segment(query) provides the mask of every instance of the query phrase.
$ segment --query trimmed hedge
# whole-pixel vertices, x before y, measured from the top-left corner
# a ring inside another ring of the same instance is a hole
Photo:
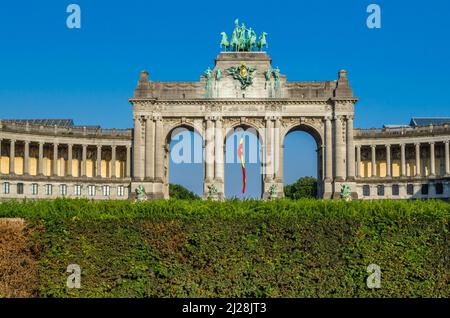
[[[198,200],[194,201],[171,200],[136,203],[123,201],[53,200],[21,203],[7,202],[0,204],[0,217],[22,217],[26,219],[31,232],[30,242],[40,246],[37,256],[39,263],[39,283],[34,287],[39,297],[450,297],[449,230],[450,204],[438,201],[318,201],[314,200],[238,201],[215,202]],[[82,271],[81,289],[67,289],[66,284],[68,264],[79,264]],[[380,289],[370,289],[366,287],[367,266],[373,263],[379,265],[382,272]]]

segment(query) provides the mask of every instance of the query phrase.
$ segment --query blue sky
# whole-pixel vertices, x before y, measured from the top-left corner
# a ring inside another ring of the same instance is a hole
[[[224,2],[198,1],[69,1],[1,1],[0,7],[0,118],[73,118],[77,124],[99,124],[105,127],[123,128],[132,126],[128,97],[132,96],[140,70],[147,69],[154,80],[197,80],[219,52],[220,31],[230,32],[236,16],[259,32],[268,32],[269,50],[274,62],[290,80],[336,80],[338,69],[347,69],[352,87],[360,100],[356,108],[355,127],[379,127],[386,123],[406,124],[411,116],[450,116],[447,93],[450,86],[450,46],[449,42],[450,20],[450,2],[445,0],[426,1],[358,1],[350,0],[332,1],[228,1]],[[314,143],[311,137],[298,133],[288,138],[286,168],[292,181],[302,175],[315,175]],[[66,6],[74,2],[82,7],[82,27],[79,31],[66,28]],[[366,7],[371,3],[380,4],[382,11],[382,29],[371,30],[366,27]],[[193,167],[177,167],[170,171],[186,175],[170,180],[182,183],[198,192],[200,179],[192,183]],[[239,183],[239,175],[227,168],[228,184]],[[259,190],[252,186],[248,195],[257,195]]]

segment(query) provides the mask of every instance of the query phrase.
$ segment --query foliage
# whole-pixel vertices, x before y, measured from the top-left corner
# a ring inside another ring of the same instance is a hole
[[[302,200],[245,201],[204,201],[160,200],[143,202],[70,200],[7,202],[0,204],[0,217],[24,217],[34,235],[28,239],[39,246],[39,273],[38,296],[43,297],[446,297],[450,297],[449,254],[449,228],[450,204],[439,201],[329,201]],[[380,265],[382,273],[382,288],[374,290],[366,288],[367,266],[372,263]],[[79,264],[82,270],[81,289],[66,289],[67,264]]]
[[[312,177],[302,177],[294,183],[290,185],[285,186],[285,196],[292,199],[311,198],[317,198],[317,180]]]
[[[177,184],[169,184],[169,193],[170,197],[176,199],[187,200],[200,199],[199,196],[192,192],[187,189],[181,185]]]

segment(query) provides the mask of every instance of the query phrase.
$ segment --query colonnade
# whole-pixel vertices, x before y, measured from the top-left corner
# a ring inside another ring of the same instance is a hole
[[[0,160],[0,173],[6,173],[10,175],[21,174],[27,176],[29,175],[58,177],[69,177],[124,178],[131,176],[131,147],[118,145],[96,145],[72,143],[49,143],[42,141],[19,140],[11,139],[0,139],[0,158],[2,157],[1,149],[2,143],[9,145],[8,164],[8,169],[1,167],[2,160]],[[110,165],[110,171],[106,175],[102,175],[102,151],[106,149],[111,152]],[[51,164],[50,171],[46,172],[44,168],[44,147],[50,144],[51,152]],[[88,171],[87,167],[88,159],[88,148],[94,148],[96,153],[92,176]],[[30,155],[30,148],[33,146],[37,148],[37,167],[36,171],[31,172]],[[117,155],[119,151],[125,151],[125,171],[117,173],[117,165],[119,162]],[[65,171],[58,172],[58,160],[62,158],[68,162]],[[80,162],[79,171],[74,174],[73,167],[73,162],[75,159]],[[23,156],[16,156],[17,146],[23,147]],[[22,157],[21,167],[16,167],[18,157]],[[66,152],[66,156],[61,153],[63,148]],[[74,150],[78,156],[74,157]]]

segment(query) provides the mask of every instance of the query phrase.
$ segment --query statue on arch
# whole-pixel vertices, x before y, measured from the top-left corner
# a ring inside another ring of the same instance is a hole
[[[263,46],[264,47],[268,48],[268,44],[266,38],[267,34],[266,32],[262,32],[257,43],[256,44],[256,48],[260,51],[262,51]]]
[[[341,188],[341,192],[340,194],[342,199],[346,201],[350,201],[351,199],[351,187],[347,184],[343,184]]]
[[[144,188],[142,185],[138,185],[135,191],[136,193],[136,201],[146,201],[148,198]]]
[[[226,52],[229,47],[230,47],[230,43],[229,43],[227,34],[225,32],[221,32],[221,37],[222,35],[220,46],[222,49],[223,47]]]

